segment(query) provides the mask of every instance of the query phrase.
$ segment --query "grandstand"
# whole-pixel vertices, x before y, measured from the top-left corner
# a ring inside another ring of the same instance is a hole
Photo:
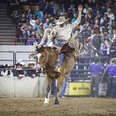
[[[29,62],[28,55],[33,52],[34,52],[33,44],[37,42],[39,43],[43,35],[39,34],[44,32],[40,29],[40,25],[41,23],[44,29],[50,27],[54,26],[54,22],[58,17],[63,15],[70,19],[69,22],[71,23],[76,20],[75,19],[78,14],[77,9],[77,5],[82,3],[83,7],[83,14],[81,23],[78,28],[79,29],[73,30],[79,32],[79,34],[78,38],[79,38],[82,45],[81,51],[84,53],[83,55],[78,57],[77,61],[74,68],[71,73],[71,75],[72,81],[76,81],[81,79],[84,80],[90,80],[91,76],[89,68],[90,63],[93,63],[95,57],[96,57],[94,53],[92,51],[91,44],[95,34],[96,30],[100,31],[99,35],[103,42],[99,44],[101,45],[100,46],[99,50],[103,53],[99,56],[102,64],[104,64],[109,63],[110,59],[116,56],[116,49],[115,45],[116,41],[116,21],[114,9],[115,9],[115,3],[114,5],[115,0],[108,0],[108,2],[104,2],[107,0],[100,1],[98,0],[95,4],[92,0],[85,3],[82,1],[70,1],[69,3],[65,4],[65,0],[63,1],[39,1],[21,2],[17,2],[17,0],[13,2],[10,2],[6,0],[7,1],[3,1],[0,5],[0,60],[0,65],[8,64],[12,64],[15,68],[15,66],[21,58],[22,62],[28,63]],[[45,20],[49,20],[48,22]]]
[[[7,12],[8,8],[7,10],[7,5],[5,3],[1,3],[3,4],[0,4],[0,45],[7,44],[12,45],[10,44],[14,44],[14,40],[16,37],[16,24],[12,22],[14,21],[8,16]]]

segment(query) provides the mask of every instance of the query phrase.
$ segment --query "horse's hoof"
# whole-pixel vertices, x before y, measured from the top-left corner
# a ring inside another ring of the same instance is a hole
[[[44,104],[50,104],[48,102],[44,102]]]
[[[57,100],[56,99],[54,105],[59,105],[59,101]]]
[[[45,98],[44,104],[49,104],[49,99],[47,98]]]
[[[54,107],[59,107],[60,104],[54,104]]]

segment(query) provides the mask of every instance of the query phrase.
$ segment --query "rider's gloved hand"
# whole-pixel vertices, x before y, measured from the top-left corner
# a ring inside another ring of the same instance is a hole
[[[33,45],[34,49],[35,48],[39,45],[38,44],[36,41]]]

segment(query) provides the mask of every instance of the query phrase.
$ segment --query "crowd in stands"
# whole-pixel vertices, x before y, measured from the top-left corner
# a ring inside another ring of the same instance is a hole
[[[78,2],[74,0],[70,0],[68,4],[65,0],[61,2],[62,1],[52,1],[42,0],[40,1],[36,1],[32,3],[31,1],[26,3],[27,2],[21,4],[17,4],[17,9],[13,10],[11,14],[10,14],[16,23],[17,26],[16,31],[16,35],[17,39],[22,39],[20,40],[24,41],[25,45],[33,45],[36,41],[38,44],[41,40],[43,36],[44,32],[44,30],[48,28],[52,28],[55,24],[55,22],[59,17],[60,16],[64,16],[70,20],[67,21],[71,23],[75,21],[78,15],[78,11],[77,7],[80,3],[81,4],[83,5],[83,9],[81,22],[80,25],[71,33],[73,34],[78,31],[78,38],[82,44],[81,45],[81,51],[88,55],[96,55],[103,54],[107,55],[111,54],[110,52],[115,51],[116,53],[116,21],[115,14],[116,16],[115,9],[116,4],[115,0],[101,0],[103,1],[95,0],[90,0],[86,1],[80,0]],[[97,54],[93,54],[95,50]],[[46,40],[47,42],[47,37]],[[114,52],[113,53],[114,56]]]
[[[12,65],[6,65],[8,64],[4,65],[0,65],[0,77],[10,77],[8,78],[12,77],[10,78],[15,77],[17,77],[21,79],[21,78],[28,77],[34,78],[38,76],[40,76],[40,74],[39,70],[37,71],[36,69],[35,62],[30,62],[27,64],[26,64],[23,62],[18,62],[15,66],[15,67]]]

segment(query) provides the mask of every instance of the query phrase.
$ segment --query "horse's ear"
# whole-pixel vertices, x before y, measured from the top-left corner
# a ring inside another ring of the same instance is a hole
[[[44,46],[43,45],[41,46],[36,46],[36,51],[39,52],[43,51],[44,50]]]
[[[43,44],[42,46],[41,44],[41,48],[44,48]]]
[[[36,47],[36,51],[39,51],[39,49],[37,45]]]

